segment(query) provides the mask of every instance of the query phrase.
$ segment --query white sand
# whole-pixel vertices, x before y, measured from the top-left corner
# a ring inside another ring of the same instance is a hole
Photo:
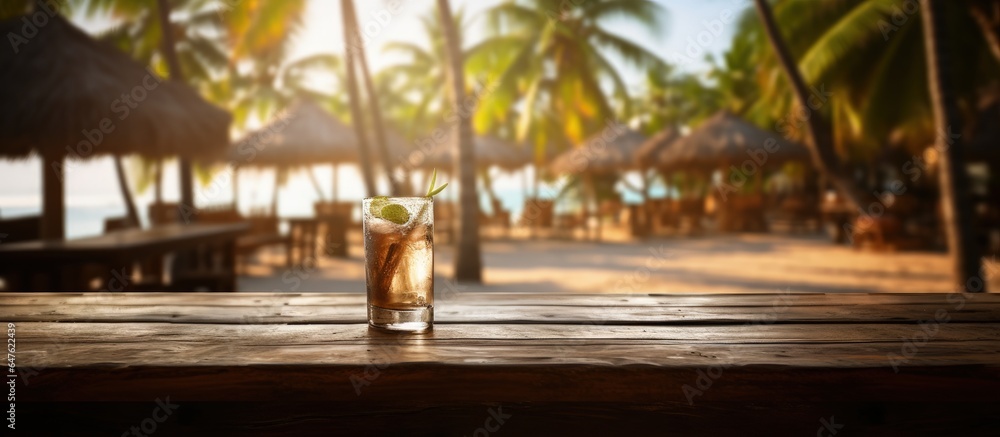
[[[745,235],[650,239],[646,241],[597,243],[542,240],[487,241],[484,245],[485,285],[456,284],[452,279],[453,248],[446,244],[436,243],[436,290],[489,291],[600,293],[754,293],[788,291],[797,292],[950,292],[946,254],[927,252],[872,253],[832,245],[824,236]],[[349,259],[321,258],[315,268],[285,269],[282,256],[264,253],[251,263],[239,281],[240,291],[323,292],[364,292],[364,271],[360,235],[352,235]],[[1000,291],[1000,268],[995,260],[987,265],[992,291]]]

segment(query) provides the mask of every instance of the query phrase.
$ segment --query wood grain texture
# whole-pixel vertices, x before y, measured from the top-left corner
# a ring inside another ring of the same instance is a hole
[[[0,294],[0,321],[16,321],[19,364],[30,371],[19,389],[26,419],[45,423],[52,417],[116,435],[146,417],[155,399],[168,396],[181,406],[177,421],[164,423],[164,435],[212,432],[218,435],[311,435],[320,430],[343,434],[473,435],[492,409],[501,406],[511,417],[497,435],[556,435],[661,434],[815,435],[821,419],[835,416],[848,434],[907,435],[991,435],[996,431],[1000,386],[1000,302],[995,295],[743,295],[657,296],[489,294],[457,295],[438,304],[434,331],[418,335],[400,335],[371,330],[363,322],[364,296],[355,294],[78,294]],[[74,435],[80,428],[55,426],[53,435]]]

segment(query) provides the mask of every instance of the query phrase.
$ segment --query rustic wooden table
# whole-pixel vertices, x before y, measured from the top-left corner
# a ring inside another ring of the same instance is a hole
[[[234,242],[249,229],[246,223],[228,224],[197,224],[187,225],[175,224],[159,226],[147,229],[126,229],[92,237],[60,241],[46,241],[36,240],[0,245],[0,276],[5,278],[9,290],[27,291],[36,290],[86,290],[89,285],[80,283],[78,271],[86,265],[100,265],[104,268],[118,270],[128,267],[139,261],[151,259],[171,253],[208,246],[217,246],[224,259],[223,268],[228,279],[228,290],[235,290]]]
[[[0,321],[15,323],[19,423],[24,426],[43,425],[68,436],[81,429],[116,436],[150,417],[150,410],[166,404],[171,415],[156,417],[157,435],[310,435],[321,428],[327,434],[470,435],[626,435],[630,432],[661,435],[996,435],[1000,421],[1000,295],[920,294],[598,295],[444,293],[439,290],[434,331],[419,335],[399,335],[370,330],[364,323],[365,296],[357,294],[0,293]]]

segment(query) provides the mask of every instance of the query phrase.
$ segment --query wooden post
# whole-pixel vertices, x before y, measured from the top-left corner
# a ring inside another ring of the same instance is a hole
[[[239,167],[235,166],[233,169],[231,184],[232,184],[232,194],[233,198],[232,203],[232,209],[238,212],[239,187],[238,180],[238,173]]]
[[[335,205],[338,201],[338,171],[339,165],[336,163],[333,164],[332,191],[332,204]]]
[[[40,236],[41,240],[50,240],[57,241],[65,239],[64,172],[64,156],[60,154],[42,156],[43,202]]]

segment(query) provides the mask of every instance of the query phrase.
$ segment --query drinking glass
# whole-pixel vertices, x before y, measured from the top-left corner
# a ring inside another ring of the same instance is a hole
[[[363,199],[363,221],[368,319],[370,326],[391,330],[417,332],[431,329],[433,321],[433,277],[434,267],[433,244],[433,200],[429,197],[372,197]]]

